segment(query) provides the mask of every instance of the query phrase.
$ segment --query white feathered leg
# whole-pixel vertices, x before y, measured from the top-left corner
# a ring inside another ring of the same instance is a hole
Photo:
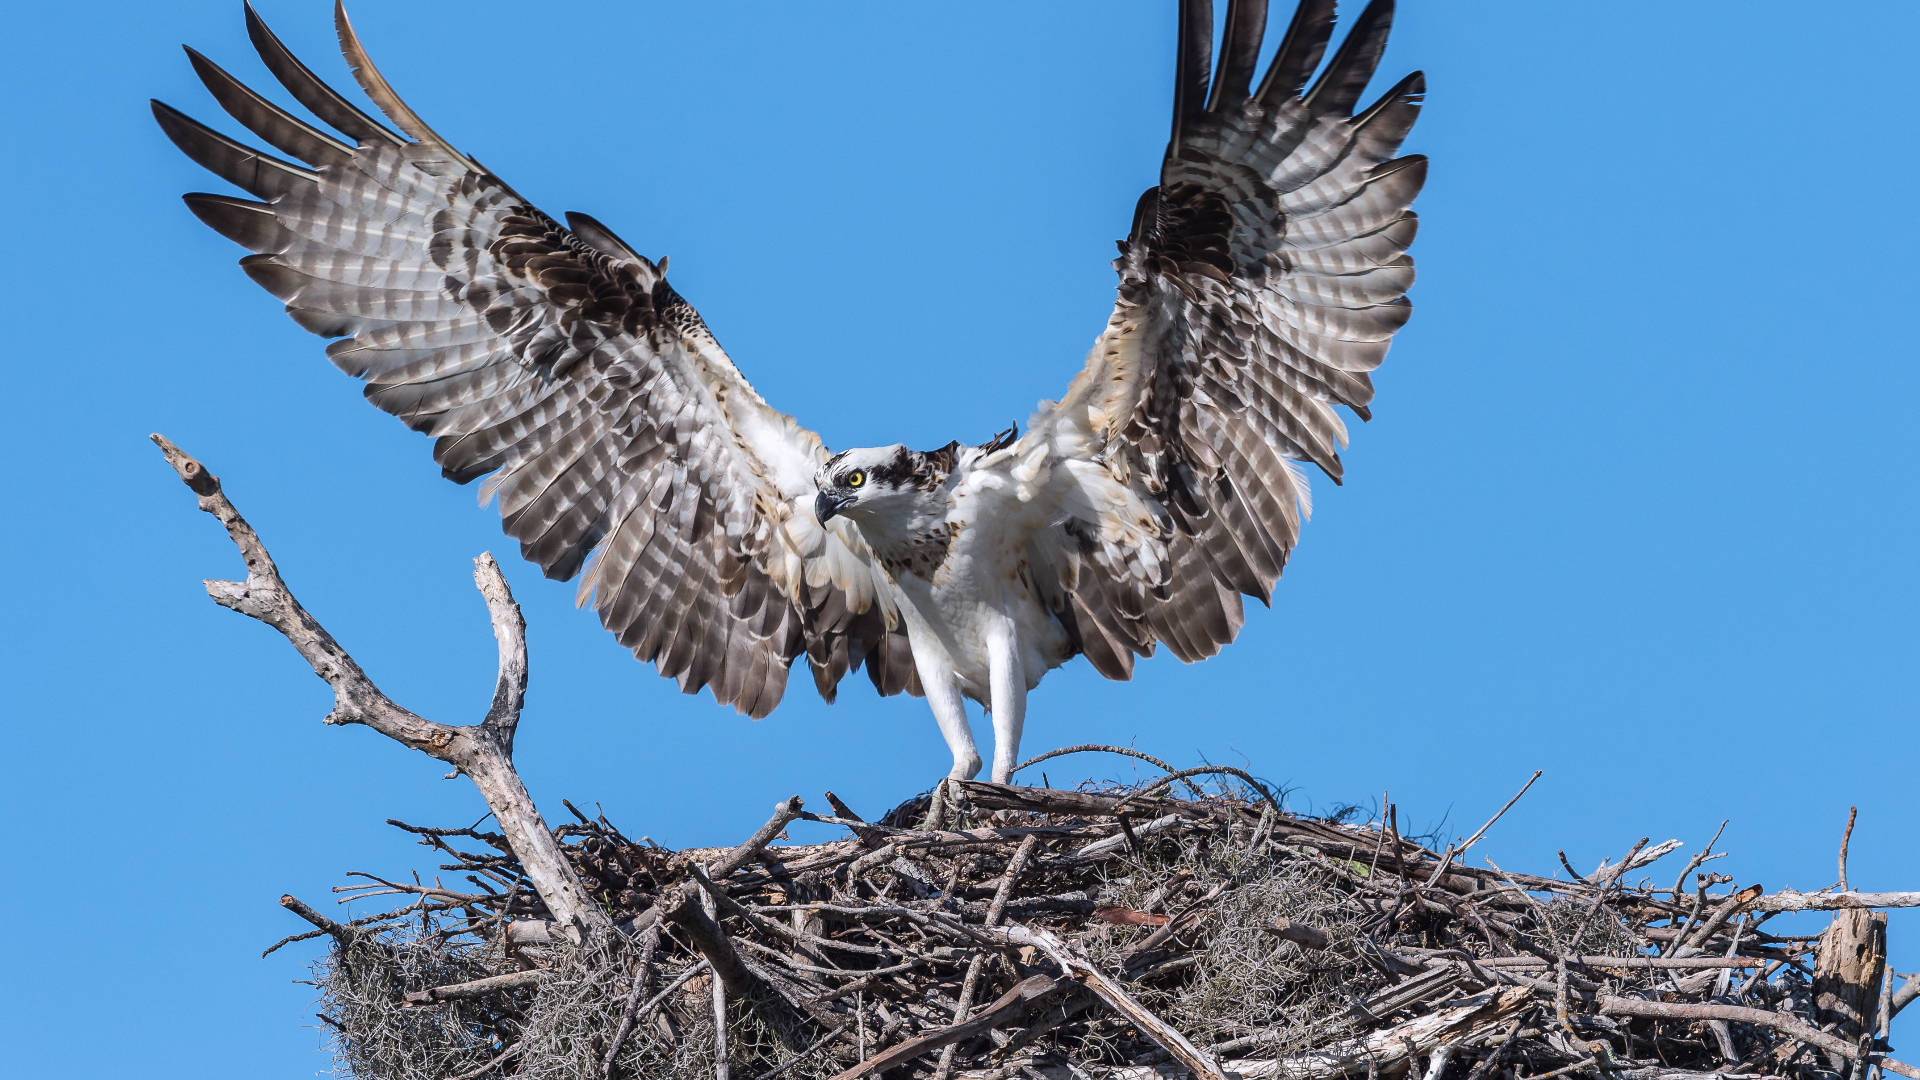
[[[994,759],[992,778],[995,783],[1008,783],[1019,760],[1018,753],[1023,728],[1027,686],[1026,674],[1019,663],[1013,634],[1010,628],[1007,632],[990,635],[988,643],[991,705],[990,711],[994,732]]]
[[[923,661],[920,652],[916,651],[916,668],[929,706],[954,759],[949,779],[970,780],[977,776],[983,766],[968,721],[964,699],[950,668]]]

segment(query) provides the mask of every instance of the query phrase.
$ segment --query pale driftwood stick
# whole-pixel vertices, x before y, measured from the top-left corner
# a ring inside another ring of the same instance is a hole
[[[1875,1021],[1872,1031],[1873,1036],[1882,1044],[1889,1044],[1891,1035],[1891,1023],[1893,1015],[1892,1001],[1894,990],[1895,975],[1890,966],[1883,964],[1877,1004]]]
[[[1594,1001],[1599,1012],[1609,1015],[1691,1020],[1723,1020],[1767,1027],[1814,1047],[1853,1059],[1858,1052],[1857,1047],[1791,1016],[1760,1009],[1714,1003],[1666,1003],[1602,995]],[[1871,1062],[1899,1075],[1920,1080],[1920,1068],[1873,1052],[1869,1056]]]
[[[1048,955],[1068,976],[1096,994],[1113,1010],[1125,1017],[1156,1042],[1185,1068],[1203,1080],[1226,1080],[1220,1068],[1180,1033],[1138,1002],[1080,950],[1046,930],[1016,925],[1003,931],[1009,940],[1017,944],[1033,946]]]
[[[1748,905],[1748,910],[1760,912],[1778,912],[1864,908],[1905,908],[1920,907],[1920,891],[1870,893],[1866,892],[1804,893],[1792,890],[1783,890],[1776,893],[1763,895]]]
[[[436,987],[405,994],[402,999],[404,1004],[416,1006],[432,1005],[449,1001],[476,998],[510,990],[535,986],[545,979],[547,973],[543,968],[504,974],[467,982]]]
[[[1241,1080],[1335,1080],[1342,1077],[1375,1073],[1384,1077],[1444,1044],[1466,1043],[1503,1030],[1507,1020],[1531,1005],[1530,991],[1517,988],[1468,1000],[1458,1006],[1416,1018],[1339,1046],[1275,1059],[1227,1061],[1223,1066]],[[1140,1066],[1113,1070],[1107,1080],[1148,1080],[1169,1074],[1162,1066]]]
[[[1621,864],[1600,866],[1588,877],[1598,878],[1608,874],[1610,881],[1617,882],[1628,872],[1651,864],[1685,846],[1682,840],[1676,838],[1648,847],[1644,847],[1650,838],[1643,838],[1640,845]]]
[[[1079,858],[1095,858],[1115,853],[1127,847],[1129,832],[1137,843],[1138,838],[1158,834],[1189,820],[1176,815],[1169,814],[1155,819],[1137,828],[1126,828],[1125,818],[1121,818],[1123,831],[1091,842],[1074,852],[1073,856]]]
[[[334,692],[333,707],[324,721],[331,724],[360,724],[455,767],[475,783],[540,897],[574,942],[613,933],[611,921],[585,892],[511,764],[511,745],[524,695],[527,669],[523,620],[495,561],[487,554],[476,560],[475,579],[488,604],[502,658],[493,704],[480,725],[458,726],[428,721],[388,699],[350,655],[295,599],[259,536],[224,494],[219,481],[201,463],[158,434],[151,437],[184,483],[196,494],[200,508],[220,520],[249,570],[245,582],[207,580],[205,587],[215,602],[264,623],[281,633]]]
[[[474,581],[487,604],[498,649],[498,671],[495,692],[481,726],[495,734],[504,753],[510,758],[518,723],[524,706],[529,676],[525,618],[513,598],[497,562],[490,553],[482,553],[475,561]]]

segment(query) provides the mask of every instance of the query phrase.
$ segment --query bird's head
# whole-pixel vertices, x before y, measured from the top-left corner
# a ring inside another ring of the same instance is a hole
[[[905,508],[921,493],[915,482],[914,455],[901,444],[885,447],[853,449],[836,454],[821,465],[816,474],[816,514],[821,523],[843,514],[860,521],[892,507]]]

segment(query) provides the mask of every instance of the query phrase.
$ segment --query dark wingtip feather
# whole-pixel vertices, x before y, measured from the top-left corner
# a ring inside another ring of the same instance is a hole
[[[296,184],[314,179],[316,174],[300,166],[260,152],[218,133],[156,99],[150,101],[153,115],[165,134],[182,152],[202,166],[259,198],[274,199],[292,190]]]
[[[1249,97],[1252,78],[1256,69],[1268,14],[1267,0],[1230,0],[1224,36],[1220,52],[1220,67],[1208,105],[1208,110],[1217,110],[1239,104]]]
[[[345,159],[355,149],[314,128],[271,103],[192,47],[182,45],[196,74],[222,108],[231,116],[274,147],[314,166]]]
[[[1325,71],[1304,98],[1308,108],[1315,113],[1344,114],[1351,112],[1375,72],[1386,45],[1395,9],[1394,0],[1373,0],[1363,11]]]
[[[268,204],[214,194],[196,192],[183,195],[183,200],[194,215],[205,224],[227,238],[257,253],[269,253],[285,250],[295,239],[279,222]]]
[[[269,254],[255,254],[242,258],[239,264],[249,278],[282,301],[292,301],[298,294],[305,280]]]
[[[1181,143],[1185,122],[1203,110],[1211,77],[1212,37],[1212,0],[1180,0],[1176,85],[1172,130],[1168,153],[1174,155]]]
[[[1297,95],[1306,84],[1320,61],[1331,38],[1337,14],[1335,0],[1301,0],[1256,95],[1262,101]]]
[[[321,120],[352,138],[367,142],[382,141],[394,145],[405,145],[404,140],[348,101],[296,57],[267,26],[249,2],[244,9],[249,39],[266,67],[292,96]]]

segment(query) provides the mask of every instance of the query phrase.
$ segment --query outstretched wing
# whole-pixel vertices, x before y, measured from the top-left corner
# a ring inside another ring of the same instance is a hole
[[[691,693],[708,686],[717,698],[757,718],[778,704],[793,659],[805,652],[823,697],[863,662],[882,693],[915,688],[910,651],[866,548],[844,522],[819,523],[810,509],[813,471],[825,455],[817,436],[766,405],[729,360],[694,309],[667,284],[664,271],[584,214],[562,227],[429,128],[398,98],[369,61],[339,6],[335,17],[343,52],[364,91],[407,137],[393,133],[315,76],[271,34],[249,5],[248,32],[267,67],[294,98],[347,139],[335,137],[274,105],[189,48],[194,68],[226,112],[298,164],[230,140],[156,101],[153,109],[162,128],[188,156],[259,200],[190,193],[186,203],[208,225],[253,251],[241,264],[306,329],[337,340],[326,349],[335,365],[365,381],[368,400],[435,438],[434,455],[448,478],[464,483],[492,473],[484,492],[497,497],[505,529],[551,578],[582,576],[580,593],[624,644]]]
[[[1303,0],[1259,86],[1252,85],[1267,16],[1265,0],[1231,0],[1217,74],[1212,73],[1212,14],[1209,0],[1183,0],[1173,126],[1159,185],[1143,194],[1116,266],[1121,278],[1117,306],[1083,370],[1060,402],[1041,414],[1015,453],[1034,484],[1044,479],[1068,507],[1050,598],[1097,669],[1119,679],[1160,641],[1185,661],[1210,656],[1235,636],[1242,621],[1241,594],[1268,601],[1310,505],[1306,481],[1294,462],[1311,462],[1339,482],[1346,427],[1333,407],[1342,404],[1364,419],[1373,393],[1370,375],[1407,317],[1416,218],[1408,208],[1425,179],[1425,158],[1393,156],[1416,118],[1425,80],[1415,72],[1358,113],[1353,111],[1384,50],[1394,5],[1388,0],[1370,2],[1317,80],[1309,82],[1331,40],[1334,0]]]

